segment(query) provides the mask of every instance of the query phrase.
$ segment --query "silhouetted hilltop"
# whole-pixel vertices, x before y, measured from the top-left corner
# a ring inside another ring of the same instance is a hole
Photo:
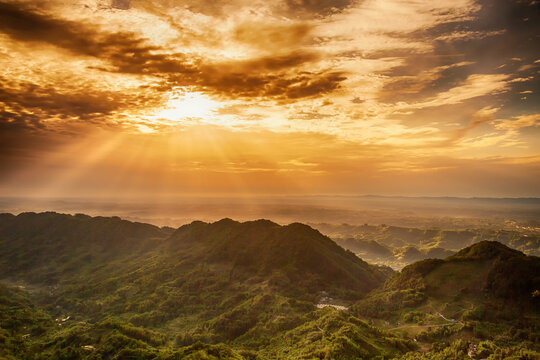
[[[142,256],[144,260],[149,258],[149,253],[153,251],[167,263],[180,262],[186,267],[202,264],[220,264],[225,270],[228,279],[257,276],[260,281],[268,280],[273,287],[294,289],[300,294],[317,294],[324,290],[346,298],[358,298],[380,285],[393,272],[389,269],[368,264],[313,228],[299,223],[282,226],[268,220],[249,221],[242,223],[229,219],[224,219],[210,224],[199,221],[180,227],[171,234],[169,229],[162,229],[152,225],[127,221],[116,217],[92,217],[80,214],[70,215],[47,212],[43,213],[23,213],[16,216],[9,214],[0,214],[0,241],[3,251],[0,255],[0,269],[6,276],[27,274],[30,280],[54,284],[68,275],[84,269],[88,270],[106,264],[112,267],[120,258]]]
[[[520,251],[511,248],[497,241],[482,241],[461,250],[454,255],[448,258],[447,260],[475,260],[504,259],[515,257],[522,257],[526,256]]]
[[[197,221],[178,229],[170,238],[171,248],[182,254],[189,253],[194,257],[208,261],[229,264],[232,272],[247,271],[263,275],[281,275],[283,281],[290,281],[296,285],[303,285],[316,292],[329,288],[344,287],[356,292],[358,296],[366,293],[378,286],[390,273],[389,269],[385,269],[368,264],[349,251],[345,250],[330,239],[307,225],[298,223],[282,226],[267,220],[250,221],[241,223],[228,219],[209,224]]]
[[[127,241],[131,242],[156,237],[163,237],[165,233],[157,226],[123,220],[118,217],[93,217],[82,214],[70,215],[51,212],[38,213],[26,212],[16,216],[11,214],[0,214],[0,232],[4,238],[13,239],[38,241],[45,238],[48,242],[74,243],[78,245],[89,243],[110,246],[123,245]]]

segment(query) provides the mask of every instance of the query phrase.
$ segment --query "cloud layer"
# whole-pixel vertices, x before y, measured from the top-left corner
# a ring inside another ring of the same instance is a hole
[[[540,196],[540,187],[531,185],[518,189],[518,183],[529,183],[538,172],[539,153],[539,87],[540,55],[538,48],[540,6],[536,1],[471,0],[420,2],[393,0],[334,1],[316,0],[247,1],[241,0],[198,1],[156,1],[104,0],[48,1],[0,0],[0,156],[4,191],[16,187],[21,175],[30,172],[54,174],[52,168],[37,167],[37,163],[52,163],[69,173],[81,161],[81,153],[91,153],[103,136],[124,149],[137,147],[115,139],[159,138],[166,142],[187,141],[183,134],[196,134],[208,147],[196,150],[184,149],[189,155],[180,164],[164,153],[159,162],[163,178],[174,178],[179,171],[194,177],[214,171],[237,179],[218,191],[236,191],[239,185],[264,193],[265,186],[284,190],[292,185],[289,176],[310,181],[305,191],[333,193],[399,192],[380,178],[390,174],[403,180],[403,192],[422,193],[421,173],[437,180],[452,171],[451,179],[467,174],[489,182],[493,175],[485,168],[511,167],[520,173],[519,181],[493,169],[501,181],[489,194]],[[473,194],[475,190],[441,183],[439,190],[430,184],[429,194]],[[228,142],[243,143],[242,138],[258,139],[246,147],[246,158],[238,159],[240,150]],[[95,162],[93,174],[114,171],[114,164]],[[354,185],[357,172],[370,174],[358,189]],[[275,174],[283,180],[261,180],[256,174]],[[149,165],[136,171],[146,174],[158,171]],[[217,191],[218,186],[209,184],[198,191]],[[122,162],[122,158],[110,155],[110,161]],[[78,154],[64,152],[78,146]],[[287,150],[274,155],[277,146]],[[284,143],[275,144],[274,135]],[[176,191],[171,183],[166,191]],[[95,186],[102,177],[95,175]]]

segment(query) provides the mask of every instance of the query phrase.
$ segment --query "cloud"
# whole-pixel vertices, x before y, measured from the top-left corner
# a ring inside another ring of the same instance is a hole
[[[58,93],[55,89],[42,87],[29,83],[20,83],[17,88],[6,89],[4,82],[0,92],[0,103],[5,108],[12,109],[12,117],[8,116],[6,120],[15,119],[18,117],[33,118],[38,118],[42,120],[46,120],[52,117],[57,117],[61,118],[70,117],[87,120],[109,114],[119,108],[119,99],[117,94],[105,93],[91,94],[93,93],[74,93],[66,94]],[[29,123],[25,119],[24,123]]]
[[[431,63],[440,61],[435,57],[424,56],[420,60],[420,56],[415,66],[405,65],[391,70],[392,75],[378,94],[380,101],[391,102],[404,101],[408,101],[432,95],[436,92],[443,90],[440,88],[455,86],[459,84],[461,73],[466,72],[466,68],[475,64],[472,62],[459,62],[445,65],[430,67]]]
[[[485,123],[490,123],[494,121],[494,116],[501,108],[492,108],[490,105],[481,109],[474,113],[471,120],[468,125],[455,131],[451,136],[451,137],[444,141],[444,145],[446,146],[454,144],[462,139],[472,130]]]
[[[356,2],[353,0],[285,0],[289,10],[294,14],[298,14],[311,15],[311,14],[324,15],[341,11]]]
[[[4,2],[0,2],[0,31],[19,41],[39,43],[61,48],[77,55],[95,57],[107,61],[114,67],[113,71],[128,73],[140,73],[149,74],[193,71],[182,54],[160,54],[155,52],[162,49],[155,46],[147,45],[145,40],[138,38],[135,34],[126,32],[113,33],[105,32],[91,26],[56,18],[41,12],[35,8],[27,8]]]
[[[117,9],[126,10],[130,9],[131,5],[131,0],[112,0],[111,5],[112,7]]]
[[[509,89],[508,82],[509,75],[505,74],[474,74],[476,75],[471,75],[461,84],[446,91],[439,93],[431,99],[415,103],[403,105],[403,109],[409,107],[419,109],[429,107],[434,107],[446,105],[456,104],[475,98],[487,95],[500,93]]]
[[[528,127],[536,127],[540,126],[540,114],[536,113],[538,114],[521,115],[509,120],[498,120],[495,125],[496,128],[500,130],[510,130],[510,131]]]
[[[112,67],[106,65],[97,69],[114,72],[157,76],[163,78],[168,85],[164,89],[174,86],[200,86],[225,97],[273,97],[290,100],[324,94],[336,89],[345,78],[342,73],[325,71],[315,72],[305,71],[298,74],[291,74],[281,71],[317,61],[320,57],[317,53],[297,51],[279,55],[265,56],[253,59],[212,63],[195,56],[176,53],[167,53],[165,49],[150,45],[132,33],[114,33],[101,32],[97,29],[69,21],[57,19],[34,10],[22,9],[9,3],[0,3],[0,30],[19,41],[44,43],[67,50],[77,55],[92,56],[108,62]],[[293,38],[305,36],[307,28],[301,24],[294,28],[263,28],[263,32],[271,32],[270,37],[277,37],[278,32],[293,29]]]
[[[309,40],[309,36],[312,31],[314,26],[305,22],[294,23],[244,22],[234,27],[233,38],[235,40],[244,43],[266,52],[271,51],[276,51],[280,52],[286,49],[292,48],[296,49],[301,45]]]
[[[182,159],[177,164],[190,164],[195,187],[200,169],[220,168],[221,173],[245,174],[245,182],[259,180],[254,173],[279,174],[309,172],[302,180],[316,190],[345,178],[347,192],[358,188],[358,174],[372,173],[376,176],[422,172],[439,174],[455,169],[455,179],[465,163],[455,160],[460,157],[529,156],[539,150],[534,137],[538,121],[538,52],[536,44],[538,14],[530,1],[445,0],[434,2],[390,0],[331,1],[321,0],[204,0],[200,1],[56,0],[0,0],[0,124],[4,153],[16,159],[31,157],[32,143],[36,142],[36,154],[44,153],[56,143],[94,129],[109,128],[112,133],[125,134],[148,132],[146,139],[157,138],[163,133],[176,135],[164,143],[185,142],[198,149],[196,159]],[[204,113],[185,110],[204,106],[196,101],[188,104],[177,97],[180,93],[217,104]],[[152,153],[151,170],[158,171],[165,153],[126,144],[126,148]],[[208,130],[208,124],[238,133],[234,139],[222,140],[230,134]],[[173,153],[193,154],[190,146],[178,147]],[[264,144],[260,149],[242,137]],[[293,134],[302,134],[302,142],[295,140]],[[264,155],[270,149],[279,155]],[[436,158],[436,154],[455,159]],[[128,157],[130,151],[118,150]],[[163,148],[157,141],[152,146]]]
[[[449,143],[453,143],[461,139],[470,131],[474,129],[483,124],[492,123],[495,118],[494,116],[501,108],[492,108],[491,106],[487,106],[474,113],[471,120],[468,125],[463,128],[456,130],[454,134],[448,141]]]

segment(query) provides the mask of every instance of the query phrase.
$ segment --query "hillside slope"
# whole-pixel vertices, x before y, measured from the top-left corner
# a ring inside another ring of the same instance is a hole
[[[540,289],[540,257],[529,256],[495,241],[483,241],[459,251],[458,253],[443,260],[435,259],[424,260],[406,267],[385,284],[385,289],[394,290],[412,289],[425,291],[428,296],[436,296],[440,297],[451,296],[503,299],[510,301],[518,301],[529,304],[537,301],[533,296],[534,291]]]
[[[387,268],[370,265],[350,252],[343,249],[330,239],[306,225],[295,223],[283,227],[267,220],[261,220],[241,223],[226,219],[210,224],[197,222],[181,227],[170,237],[171,249],[181,256],[188,253],[194,258],[202,259],[210,263],[220,263],[230,267],[230,277],[240,272],[248,272],[271,278],[275,282],[287,286],[292,283],[297,288],[302,287],[304,291],[315,293],[323,291],[330,292],[337,292],[351,299],[358,298],[380,285],[392,272]]]
[[[536,345],[540,340],[540,258],[526,255],[497,242],[484,241],[461,250],[454,255],[443,259],[428,259],[409,265],[386,281],[384,285],[354,305],[351,310],[355,315],[373,319],[387,329],[415,339],[425,348],[433,347],[427,354],[408,354],[405,359],[424,359],[441,358],[466,359],[469,349],[477,349],[482,344],[481,358],[500,359],[521,359],[538,358],[540,349]]]
[[[182,227],[173,232],[150,225],[129,222],[120,219],[46,213],[0,216],[0,244],[5,251],[0,252],[0,277],[10,284],[25,287],[27,296],[35,306],[57,321],[43,333],[25,337],[19,351],[40,353],[43,358],[54,358],[66,353],[70,359],[100,356],[107,358],[174,359],[189,354],[195,358],[276,358],[297,358],[287,354],[290,342],[312,326],[327,327],[324,339],[315,339],[296,349],[297,354],[330,354],[345,359],[356,359],[358,354],[399,353],[413,347],[408,340],[378,338],[374,330],[346,317],[340,319],[340,327],[331,326],[338,310],[330,309],[317,310],[315,306],[323,295],[344,301],[358,299],[385,281],[392,270],[369,265],[318,232],[302,224],[283,226],[264,220],[240,223],[227,219],[211,224],[196,222]],[[366,338],[365,342],[350,348],[329,345],[327,335],[345,344],[355,338]]]

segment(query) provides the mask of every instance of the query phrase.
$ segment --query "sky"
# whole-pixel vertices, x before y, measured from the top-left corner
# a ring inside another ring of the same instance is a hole
[[[212,0],[34,0],[0,1],[0,196],[117,198],[189,196],[328,195],[362,195],[540,197],[540,1],[401,0]]]

